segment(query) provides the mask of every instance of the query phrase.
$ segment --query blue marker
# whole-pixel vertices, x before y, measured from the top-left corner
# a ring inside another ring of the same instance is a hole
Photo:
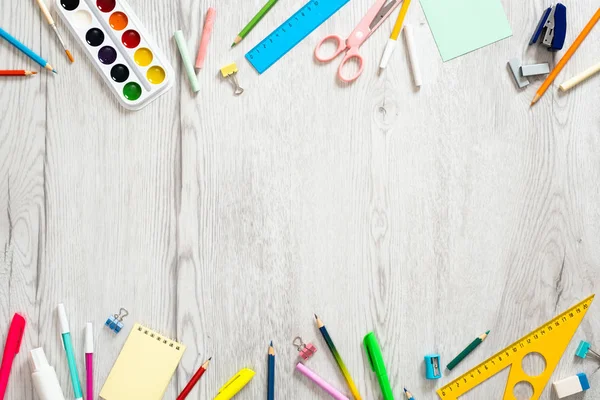
[[[64,304],[60,303],[58,306],[58,313],[60,324],[63,343],[67,358],[74,394],[76,400],[83,400],[83,396],[73,348],[69,327]]]

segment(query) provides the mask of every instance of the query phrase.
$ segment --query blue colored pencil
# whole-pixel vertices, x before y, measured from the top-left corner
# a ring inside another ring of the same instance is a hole
[[[272,340],[269,347],[268,356],[268,387],[267,400],[274,400],[275,396],[274,397],[275,385],[275,353]]]
[[[37,63],[44,68],[49,70],[55,73],[57,73],[51,65],[41,57],[18,40],[0,27],[0,36],[6,40],[18,49]]]

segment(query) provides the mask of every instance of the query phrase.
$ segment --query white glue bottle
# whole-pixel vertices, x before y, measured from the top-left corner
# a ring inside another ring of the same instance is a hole
[[[54,368],[50,366],[44,352],[43,348],[37,348],[30,351],[29,357],[29,361],[32,372],[33,385],[40,399],[41,400],[65,400],[65,398],[61,388]]]

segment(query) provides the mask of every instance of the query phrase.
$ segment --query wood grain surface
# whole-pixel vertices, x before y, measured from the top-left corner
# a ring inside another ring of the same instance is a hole
[[[43,71],[35,77],[0,79],[0,338],[3,344],[13,312],[25,313],[28,323],[25,339],[14,366],[6,399],[36,400],[27,359],[28,350],[41,346],[56,369],[67,399],[74,398],[54,310],[60,301],[66,304],[83,380],[83,332],[86,321],[95,323],[96,359],[95,379],[98,393],[135,320],[184,342],[188,348],[164,398],[173,400],[200,364],[211,355],[214,362],[189,398],[213,398],[222,384],[241,367],[252,367],[258,375],[235,399],[260,399],[266,396],[268,342],[273,339],[277,355],[276,397],[283,399],[324,399],[329,398],[293,369],[298,356],[291,340],[299,335],[319,348],[309,365],[342,391],[349,392],[315,325],[313,313],[317,313],[326,324],[364,399],[382,398],[362,347],[363,336],[371,330],[377,332],[397,399],[406,385],[418,399],[436,399],[435,389],[596,290],[600,268],[600,76],[563,95],[556,89],[561,82],[599,61],[600,26],[595,28],[543,99],[533,108],[528,107],[541,78],[520,92],[505,65],[515,55],[527,62],[556,62],[564,52],[556,54],[526,44],[547,2],[502,0],[514,33],[513,37],[443,64],[418,1],[410,9],[406,20],[414,26],[424,80],[421,90],[414,90],[402,40],[385,73],[378,75],[377,66],[394,19],[387,21],[360,50],[366,61],[364,75],[351,86],[335,81],[337,63],[319,64],[311,57],[315,44],[326,33],[348,34],[373,1],[353,0],[260,77],[243,58],[243,54],[303,4],[303,0],[281,0],[237,48],[229,49],[232,39],[264,2],[129,0],[132,6],[179,73],[174,88],[139,113],[123,110],[65,26],[58,23],[77,61],[71,66],[34,2],[0,1],[0,25],[47,58],[60,72],[56,77]],[[600,305],[593,305],[554,374],[552,380],[587,371],[592,388],[585,398],[600,397],[598,363],[573,357],[580,338],[600,346]],[[207,7],[217,7],[216,22],[204,69],[199,74],[202,91],[193,96],[171,34],[182,28],[195,55]],[[424,380],[424,354],[440,352],[444,366],[476,336],[489,328],[492,333],[473,355],[438,382]],[[593,0],[567,2],[569,45],[599,5]],[[5,42],[0,40],[0,68],[40,69]],[[501,399],[506,371],[466,395],[465,399]],[[219,67],[236,60],[244,95],[234,98],[231,85],[220,78]],[[101,326],[107,317],[122,307],[129,309],[125,332],[116,335]],[[556,399],[549,384],[540,399]]]

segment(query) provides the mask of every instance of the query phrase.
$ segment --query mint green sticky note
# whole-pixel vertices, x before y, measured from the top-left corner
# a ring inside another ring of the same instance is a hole
[[[500,0],[420,0],[424,12],[442,58],[444,62],[511,36],[512,32]]]

